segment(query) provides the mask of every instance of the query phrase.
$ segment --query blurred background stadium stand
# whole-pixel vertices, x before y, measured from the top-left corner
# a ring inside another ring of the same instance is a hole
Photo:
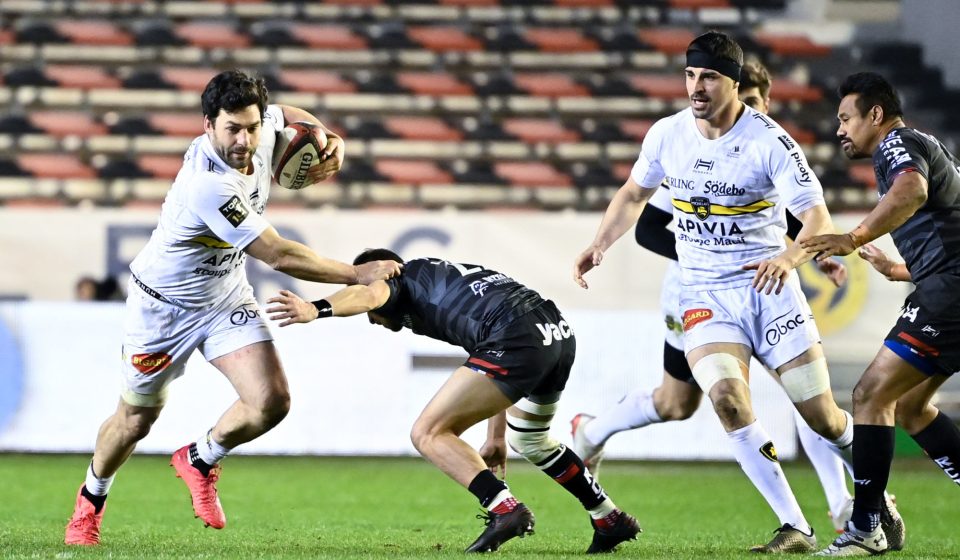
[[[847,72],[871,68],[887,74],[903,92],[910,122],[952,142],[960,125],[954,106],[960,99],[960,63],[934,31],[957,28],[960,6],[949,0],[523,0],[330,0],[322,2],[235,0],[192,1],[4,0],[0,9],[0,204],[75,205],[84,202],[112,206],[161,202],[189,141],[201,132],[197,93],[217,70],[239,67],[265,75],[274,101],[303,106],[347,138],[350,156],[336,180],[298,192],[276,192],[273,200],[302,206],[514,208],[600,210],[625,178],[651,123],[687,105],[681,72],[686,43],[700,31],[715,27],[733,34],[749,54],[767,64],[774,77],[772,113],[805,148],[834,209],[862,208],[874,202],[872,169],[867,161],[850,166],[836,149],[834,87]]]

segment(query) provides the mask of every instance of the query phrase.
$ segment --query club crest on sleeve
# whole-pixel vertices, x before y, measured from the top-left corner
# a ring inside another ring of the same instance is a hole
[[[249,211],[238,196],[235,195],[230,198],[230,200],[219,208],[220,213],[230,222],[233,227],[237,227],[246,219],[249,214]]]

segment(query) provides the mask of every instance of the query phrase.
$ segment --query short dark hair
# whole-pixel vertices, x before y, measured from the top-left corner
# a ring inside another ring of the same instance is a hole
[[[768,98],[772,83],[770,75],[766,67],[758,61],[748,61],[742,66],[739,88],[741,91],[755,87],[759,89],[760,94],[764,99]]]
[[[268,100],[268,92],[263,78],[251,76],[239,70],[231,70],[222,72],[211,79],[201,96],[201,105],[203,114],[213,122],[222,110],[229,113],[233,113],[253,104],[258,106],[262,117],[265,112]]]
[[[367,249],[360,253],[353,261],[353,265],[358,265],[379,260],[392,260],[402,264],[404,262],[402,258],[394,252],[388,249],[382,248],[376,248],[372,249]]]
[[[903,116],[901,101],[896,91],[890,83],[879,74],[872,72],[858,72],[846,77],[837,90],[840,100],[851,94],[859,94],[855,104],[862,117],[874,106],[880,106],[884,111],[884,120]]]
[[[742,49],[734,40],[724,33],[716,30],[711,30],[695,38],[688,46],[688,50],[696,50],[703,51],[715,57],[728,59],[741,66],[743,65],[744,57]]]

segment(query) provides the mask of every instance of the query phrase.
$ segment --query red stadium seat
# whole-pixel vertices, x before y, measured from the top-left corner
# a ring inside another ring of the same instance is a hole
[[[628,179],[631,173],[633,167],[633,163],[629,163],[621,162],[613,165],[612,171],[612,175],[616,178],[624,182]]]
[[[772,83],[772,97],[778,101],[799,101],[807,103],[817,102],[823,99],[823,92],[819,88],[794,82],[786,78],[783,79],[773,78]]]
[[[352,93],[357,91],[357,85],[344,79],[338,74],[333,72],[314,70],[283,70],[279,77],[281,81],[299,91],[318,93]]]
[[[145,155],[138,158],[137,162],[141,169],[156,178],[173,180],[179,171],[183,164],[183,156],[154,155]]]
[[[801,127],[792,121],[786,120],[782,121],[778,120],[778,122],[790,136],[800,144],[812,144],[816,142],[816,135],[807,129]]]
[[[687,94],[685,82],[683,76],[679,74],[637,74],[630,76],[629,81],[632,87],[637,90],[648,96],[663,99],[673,99],[686,98]]]
[[[147,115],[147,121],[151,127],[159,131],[168,136],[175,136],[194,137],[203,133],[203,118],[201,114],[197,113],[183,113],[158,112]]]
[[[502,162],[494,164],[494,172],[508,181],[511,185],[518,186],[570,186],[574,183],[569,176],[556,170],[553,166],[545,163],[535,162]]]
[[[377,172],[387,177],[395,183],[430,184],[448,184],[453,182],[452,175],[441,169],[431,161],[384,160],[380,160],[375,163],[375,168]]]
[[[683,9],[717,8],[721,8],[730,7],[729,0],[670,0],[670,7],[674,8]]]
[[[590,93],[587,87],[575,82],[571,76],[564,74],[516,74],[515,79],[517,86],[535,96],[552,97],[589,97]]]
[[[69,179],[74,178],[91,179],[96,177],[95,171],[80,161],[76,156],[69,154],[25,153],[17,156],[17,163],[20,168],[39,178]]]
[[[108,45],[121,46],[132,45],[134,41],[132,35],[118,28],[115,23],[104,20],[73,20],[63,19],[56,22],[55,29],[61,35],[69,39],[72,43],[90,45]]]
[[[615,5],[614,0],[554,0],[555,5],[563,7],[609,7]]]
[[[107,127],[95,121],[89,113],[77,111],[34,111],[29,114],[30,123],[51,135],[57,137],[72,135],[85,137],[107,133]]]
[[[390,132],[399,137],[411,140],[458,141],[463,140],[463,133],[459,130],[451,127],[441,119],[430,117],[389,117],[383,120],[385,128]]]
[[[526,40],[536,45],[542,52],[590,52],[600,50],[597,42],[583,35],[582,31],[578,29],[538,28],[536,29],[527,29],[523,35]]]
[[[249,36],[239,33],[230,24],[215,22],[188,22],[176,26],[175,34],[192,45],[203,48],[240,48],[250,46],[251,40]]]
[[[766,47],[775,53],[784,56],[809,57],[827,56],[831,51],[830,46],[819,45],[810,40],[810,38],[804,35],[794,34],[778,34],[766,32],[757,32],[754,37],[757,43]]]
[[[637,34],[640,40],[656,49],[656,50],[665,54],[684,54],[689,44],[696,36],[694,32],[686,28],[673,28],[653,27],[639,30]]]
[[[641,143],[654,123],[654,121],[649,119],[631,119],[620,121],[620,128],[623,133],[629,137]]]
[[[452,95],[474,95],[473,88],[468,84],[463,83],[454,76],[445,73],[433,72],[398,72],[396,76],[398,84],[416,94],[437,96]]]
[[[15,34],[11,30],[7,29],[0,29],[0,45],[9,45],[15,43]]]
[[[564,128],[560,123],[550,119],[519,118],[504,120],[502,127],[508,133],[528,143],[545,142],[557,143],[562,142],[575,142],[580,140],[580,135],[575,131]]]
[[[411,39],[429,50],[442,52],[451,51],[483,51],[483,42],[469,35],[457,27],[437,26],[413,26],[408,29],[408,34]]]
[[[877,184],[874,168],[872,164],[854,164],[849,167],[848,175],[853,182],[862,185],[871,190],[876,188]]]
[[[443,5],[456,6],[473,7],[496,6],[500,4],[499,0],[439,0],[439,4]]]
[[[107,89],[118,88],[121,84],[120,80],[106,73],[105,69],[94,66],[72,65],[46,65],[45,74],[58,83],[61,87],[89,89],[102,88]]]
[[[213,77],[219,73],[218,69],[208,68],[183,68],[165,67],[160,69],[160,74],[163,80],[172,84],[179,89],[186,90],[202,91]]]
[[[291,25],[288,29],[291,35],[311,48],[345,50],[361,50],[367,48],[367,43],[365,38],[354,33],[349,27],[330,24],[318,24],[298,23]]]

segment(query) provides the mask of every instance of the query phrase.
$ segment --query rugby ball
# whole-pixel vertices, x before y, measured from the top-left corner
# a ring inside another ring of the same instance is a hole
[[[327,142],[326,135],[320,127],[313,123],[300,121],[290,124],[278,133],[277,139],[273,154],[273,177],[276,183],[284,188],[296,190],[306,187],[312,184],[307,175],[309,169],[320,162],[320,155]]]

